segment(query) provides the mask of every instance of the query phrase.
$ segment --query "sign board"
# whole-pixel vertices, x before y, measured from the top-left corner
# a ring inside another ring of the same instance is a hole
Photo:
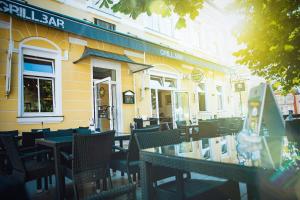
[[[284,120],[276,101],[275,97],[272,90],[271,86],[267,84],[261,83],[260,85],[251,89],[249,94],[248,107],[248,113],[246,121],[245,128],[249,130],[253,133],[261,135],[262,133],[262,124],[268,129],[270,135],[279,136],[284,136],[285,132]]]
[[[234,84],[235,90],[235,92],[240,92],[245,91],[245,83],[243,82],[238,82]]]
[[[134,104],[135,102],[135,93],[133,91],[129,90],[128,90],[124,92],[123,93],[123,103],[126,104]]]
[[[283,117],[280,111],[271,87],[269,84],[261,83],[260,85],[251,89],[249,94],[248,107],[248,113],[247,117],[245,121],[244,128],[251,134],[255,134],[259,135],[263,137],[263,149],[259,156],[268,158],[269,163],[265,163],[265,167],[273,167],[281,165],[281,152],[281,148],[277,148],[282,146],[283,138],[285,134],[285,125]]]

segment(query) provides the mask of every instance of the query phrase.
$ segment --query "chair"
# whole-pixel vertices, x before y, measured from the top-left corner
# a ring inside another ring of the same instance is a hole
[[[84,135],[78,134],[74,135],[72,155],[68,155],[62,154],[66,160],[72,160],[72,169],[68,168],[65,168],[65,175],[73,180],[73,183],[75,199],[79,199],[80,195],[79,194],[82,188],[86,183],[97,182],[102,179],[107,179],[109,171],[109,163],[112,151],[112,146],[113,144],[115,131],[109,131],[98,134]],[[84,195],[83,199],[101,199],[114,196],[135,192],[135,188],[133,184],[125,187],[117,188],[104,192],[98,194],[90,195],[82,194]]]
[[[46,132],[50,132],[50,128],[46,128],[42,129],[31,129],[31,132],[37,133],[38,132],[44,132],[42,133]]]
[[[58,129],[57,131],[67,134],[73,135],[71,134],[75,133],[75,129],[71,128],[67,129]]]
[[[292,120],[284,122],[286,123],[286,134],[289,141],[291,141],[298,142],[300,147],[300,119],[294,119]]]
[[[114,152],[112,156],[112,161],[111,159],[110,166],[115,172],[116,170],[121,171],[122,175],[125,171],[128,177],[128,180],[131,184],[133,181],[130,175],[134,176],[133,178],[135,179],[135,175],[140,173],[139,172],[139,152],[136,141],[134,135],[137,133],[146,133],[159,131],[159,126],[155,126],[157,127],[153,127],[141,129],[136,129],[132,130],[131,137],[130,137],[128,149],[126,149],[119,147],[115,147],[114,146],[115,150],[119,150],[118,152]]]
[[[227,199],[231,197],[235,197],[239,196],[239,190],[238,185],[231,183],[233,182],[221,181],[202,180],[196,179],[191,179],[189,173],[187,177],[183,179],[184,191],[183,191],[185,199]],[[152,166],[151,172],[152,176],[151,179],[154,183],[154,190],[156,194],[156,199],[175,199],[178,197],[177,188],[177,184],[176,180],[158,184],[157,181],[180,174],[182,175],[184,173],[177,170],[166,167],[160,166]],[[168,131],[156,132],[152,133],[142,134],[139,133],[135,134],[139,150],[156,147],[168,145],[177,144],[181,142],[180,135],[180,130],[170,130]],[[228,189],[232,189],[227,194],[226,190]],[[235,194],[231,196],[230,192],[234,192]]]
[[[75,128],[75,133],[82,134],[91,134],[91,130],[87,127],[80,127],[76,129]]]
[[[54,174],[54,164],[52,161],[45,159],[47,160],[38,160],[37,158],[41,156],[42,158],[44,154],[49,153],[49,150],[44,150],[38,151],[22,154],[22,153],[18,151],[17,146],[14,140],[13,136],[0,136],[1,140],[4,145],[6,152],[11,163],[13,168],[12,173],[14,176],[18,177],[19,180],[23,182],[40,179],[44,177],[45,179],[45,188],[47,191],[48,187],[48,182],[47,177],[53,174]]]
[[[135,128],[140,129],[144,128],[143,127],[143,119],[141,118],[134,118],[135,126]]]
[[[7,157],[5,152],[3,143],[2,143],[0,139],[0,170],[1,174],[8,174],[11,169],[11,167],[7,161]],[[6,136],[4,135],[12,135],[15,139],[18,135],[18,130],[14,130],[10,131],[0,131],[0,136],[2,135]]]

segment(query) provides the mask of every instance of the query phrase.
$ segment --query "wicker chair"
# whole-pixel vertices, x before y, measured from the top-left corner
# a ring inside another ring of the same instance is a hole
[[[109,163],[112,151],[112,146],[113,144],[115,131],[107,131],[99,134],[95,134],[85,135],[78,134],[74,135],[73,146],[73,155],[67,155],[63,154],[64,158],[72,161],[72,169],[65,168],[65,175],[66,175],[73,180],[74,191],[75,195],[75,199],[79,199],[79,192],[83,190],[83,199],[105,199],[109,197],[114,197],[120,195],[134,193],[135,197],[135,186],[133,185],[118,187],[111,189],[111,190],[92,195],[88,194],[85,194],[84,186],[86,186],[86,183],[97,182],[102,179],[107,179],[109,170]]]
[[[5,148],[6,152],[11,163],[13,168],[12,173],[14,176],[18,177],[19,180],[23,182],[40,179],[44,177],[45,179],[45,188],[47,191],[48,187],[48,182],[47,177],[54,174],[54,163],[51,161],[46,159],[42,160],[38,160],[38,158],[43,158],[45,154],[49,153],[49,151],[47,150],[43,150],[27,153],[23,153],[19,152],[13,136],[0,136]]]
[[[80,127],[76,129],[75,128],[75,133],[82,134],[91,134],[91,129],[90,131],[89,127]]]
[[[230,181],[229,183],[222,181],[213,181],[207,180],[191,179],[189,175],[184,180],[184,191],[183,191],[185,199],[227,199],[233,197],[235,198],[237,196],[230,196],[230,192],[226,193],[226,189],[234,189],[230,191],[235,192],[235,195],[239,196],[239,187],[238,189],[234,183],[232,186]],[[154,190],[156,195],[156,199],[175,199],[178,197],[177,190],[177,185],[176,181],[171,181],[158,185],[157,181],[168,177],[175,176],[179,174],[183,174],[183,172],[178,172],[178,170],[172,169],[166,167],[158,166],[152,166],[151,172],[152,176],[151,179],[154,183],[155,187]],[[181,142],[179,130],[170,130],[166,131],[144,134],[139,134],[138,132],[135,136],[138,144],[139,149],[151,148],[166,145],[177,144]]]
[[[146,128],[142,129],[136,129],[132,130],[131,137],[130,137],[128,149],[120,148],[122,147],[118,147],[114,146],[115,150],[119,150],[118,152],[114,152],[112,156],[112,159],[110,164],[110,168],[116,171],[116,170],[121,171],[121,174],[126,173],[128,177],[128,180],[131,184],[133,181],[131,175],[133,175],[133,178],[136,179],[136,174],[140,175],[139,174],[139,152],[137,144],[134,135],[137,133],[143,133],[154,132],[159,131],[159,126],[155,126],[155,127]]]
[[[42,129],[31,129],[31,132],[37,133],[40,132],[44,132],[42,133],[46,132],[50,132],[50,128],[46,128]]]
[[[11,166],[7,159],[7,156],[5,152],[3,143],[2,143],[0,139],[0,175],[4,175],[10,173],[11,169]],[[10,131],[0,131],[0,136],[2,135],[6,136],[4,135],[12,135],[15,139],[18,135],[18,130],[14,130]]]

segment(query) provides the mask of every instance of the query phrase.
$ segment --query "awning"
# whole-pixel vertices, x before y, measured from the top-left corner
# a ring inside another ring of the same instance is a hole
[[[88,57],[92,56],[99,57],[111,60],[119,61],[122,62],[129,63],[129,67],[133,74],[134,73],[139,72],[150,68],[154,67],[154,66],[141,63],[138,63],[132,60],[125,55],[118,54],[100,50],[90,48],[86,47],[81,57],[77,60],[73,62],[75,64]]]

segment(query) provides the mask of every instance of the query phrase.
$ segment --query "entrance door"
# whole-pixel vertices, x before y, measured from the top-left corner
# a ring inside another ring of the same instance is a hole
[[[112,89],[111,82],[111,77],[109,77],[99,80],[94,80],[94,112],[95,126],[96,128],[100,128],[101,131],[113,130],[114,128],[113,122],[112,107],[112,94],[111,87]]]
[[[188,92],[174,92],[174,102],[173,106],[174,114],[174,122],[176,125],[176,121],[187,121],[187,123],[190,119],[189,102],[189,96]]]
[[[151,89],[151,95],[152,113],[152,117],[157,118],[159,118],[159,121],[160,123],[165,122],[172,122],[172,102],[171,93],[173,93],[169,90]]]

